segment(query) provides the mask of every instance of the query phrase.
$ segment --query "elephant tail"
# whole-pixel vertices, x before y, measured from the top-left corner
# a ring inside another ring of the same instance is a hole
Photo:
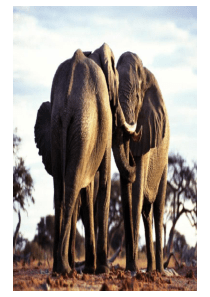
[[[45,166],[46,171],[51,175],[52,175],[52,171],[51,150],[51,141],[50,136],[51,116],[51,103],[49,102],[44,102],[40,107],[37,113],[37,117],[34,129],[35,138],[35,142],[38,149],[39,149],[39,155],[43,156],[42,157],[42,161]]]

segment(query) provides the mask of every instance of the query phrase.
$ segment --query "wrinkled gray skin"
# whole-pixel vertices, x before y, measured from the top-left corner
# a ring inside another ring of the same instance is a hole
[[[166,108],[157,82],[153,74],[143,66],[141,61],[137,55],[129,52],[122,54],[118,61],[117,68],[119,75],[119,100],[127,122],[131,124],[137,123],[137,130],[142,132],[140,141],[134,142],[133,137],[128,136],[122,128],[117,128],[113,136],[113,143],[112,147],[116,163],[120,173],[123,210],[126,242],[126,269],[132,271],[137,271],[139,225],[141,212],[143,215],[143,220],[145,228],[148,264],[147,265],[147,271],[155,270],[163,272],[162,232],[167,176],[167,170],[169,139],[169,123]],[[153,212],[154,216],[156,239],[156,264],[152,235],[152,224]]]
[[[69,242],[69,254],[68,252],[69,264],[72,269],[78,264],[76,263],[75,262],[75,254],[76,232],[76,224],[79,219],[81,219],[83,224],[85,228],[85,234],[87,234],[87,236],[85,236],[85,244],[86,246],[85,251],[89,251],[89,245],[88,247],[89,242],[87,239],[89,230],[86,228],[89,228],[88,220],[89,220],[87,209],[88,208],[86,200],[86,195],[89,195],[89,187],[87,187],[83,189],[82,188],[79,195],[77,199],[76,206],[73,213],[72,217],[71,230],[71,234]],[[97,201],[98,201],[97,197],[99,185],[99,172],[97,172],[94,179],[93,208],[94,231],[95,239],[95,247],[97,242],[98,226],[98,212]],[[84,274],[85,273],[93,273],[92,269],[86,265],[83,269]],[[87,253],[85,258],[89,259]]]
[[[114,61],[114,56],[108,45],[104,44],[93,53],[77,50],[72,58],[64,62],[58,67],[53,80],[51,94],[51,102],[44,102],[38,111],[35,127],[35,140],[47,172],[53,176],[54,188],[55,221],[54,250],[54,258],[53,271],[60,273],[70,272],[74,256],[74,235],[80,194],[86,212],[85,227],[85,236],[86,256],[85,271],[91,273],[95,271],[96,266],[99,273],[108,271],[107,258],[107,235],[111,180],[110,175],[112,131],[112,125],[118,127],[124,126],[129,133],[133,133],[133,128],[127,125],[118,101],[118,88],[119,80]],[[96,261],[95,242],[93,212],[93,192],[94,176],[99,171],[99,179],[98,206],[100,213],[98,221],[97,264]]]

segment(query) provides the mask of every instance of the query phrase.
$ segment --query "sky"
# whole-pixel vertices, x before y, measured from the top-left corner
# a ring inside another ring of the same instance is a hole
[[[38,6],[32,7],[22,6],[14,6],[13,11],[13,131],[17,126],[17,133],[22,139],[19,156],[23,157],[34,181],[34,189],[33,196],[35,200],[35,204],[30,203],[26,213],[21,212],[22,218],[20,232],[31,241],[36,233],[36,227],[41,217],[54,213],[53,204],[53,179],[45,170],[34,141],[34,128],[37,112],[42,102],[49,101],[53,76],[61,62],[72,57],[75,51],[79,48],[83,51],[93,51],[101,46],[105,42],[109,45],[115,55],[115,64],[123,52],[130,51],[136,53],[141,59],[143,63],[155,76],[159,84],[168,112],[170,124],[170,152],[179,153],[191,167],[193,161],[197,162],[197,6],[191,6],[108,6],[70,6]],[[177,223],[176,229],[180,232],[184,233],[187,241],[193,247],[197,241],[196,232],[190,225],[186,217]],[[13,233],[18,220],[17,213],[13,212]],[[112,158],[112,174],[117,171],[113,156]],[[143,225],[141,224],[141,236],[144,237]],[[168,234],[170,225],[168,225]]]

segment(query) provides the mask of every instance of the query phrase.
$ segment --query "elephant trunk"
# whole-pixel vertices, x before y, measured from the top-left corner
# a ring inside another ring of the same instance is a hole
[[[117,113],[116,112],[117,116],[117,127],[124,127],[125,131],[130,135],[134,134],[136,131],[137,123],[132,124],[128,124],[125,118],[123,111],[119,102],[118,100]]]
[[[112,147],[115,160],[117,166],[121,176],[128,182],[132,183],[135,181],[136,177],[136,167],[135,162],[131,153],[131,151],[129,151],[129,155],[127,156],[125,152],[125,148],[124,145],[128,142],[130,137],[125,132],[124,134],[121,128],[117,128],[113,136]]]

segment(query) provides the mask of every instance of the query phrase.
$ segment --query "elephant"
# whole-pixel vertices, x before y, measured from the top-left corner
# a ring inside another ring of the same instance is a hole
[[[138,239],[140,219],[142,213],[145,230],[147,253],[147,271],[151,271],[155,269],[160,272],[164,272],[163,261],[162,238],[163,218],[167,180],[167,172],[169,141],[170,135],[169,122],[166,107],[157,81],[154,75],[143,65],[141,60],[135,53],[125,52],[120,57],[117,64],[117,68],[119,76],[119,102],[122,108],[127,123],[137,125],[138,137],[125,133],[124,129],[117,127],[113,135],[113,140],[112,147],[115,160],[117,166],[120,174],[121,188],[121,197],[123,209],[126,245],[126,269],[133,272],[137,271],[138,247]],[[155,258],[152,234],[152,227],[153,213],[154,215],[156,242],[156,262]]]
[[[118,127],[123,127],[129,135],[134,133],[134,127],[125,122],[125,118],[119,103],[118,93],[119,79],[115,65],[114,54],[105,42],[101,47],[93,52],[83,52],[79,49],[75,51],[73,57],[60,64],[53,78],[50,102],[43,102],[38,111],[35,127],[35,141],[46,170],[53,177],[54,191],[55,223],[54,247],[53,256],[53,271],[60,273],[69,273],[72,269],[71,265],[73,257],[73,248],[69,249],[69,241],[73,240],[73,231],[76,225],[78,198],[81,195],[86,214],[85,227],[85,238],[86,258],[85,267],[87,272],[92,273],[96,272],[100,273],[109,271],[107,260],[107,235],[111,180],[110,175],[112,135],[112,130]],[[100,213],[98,220],[97,261],[96,258],[93,213],[93,192],[94,176],[99,170],[99,190],[98,194],[100,198],[97,202]]]

